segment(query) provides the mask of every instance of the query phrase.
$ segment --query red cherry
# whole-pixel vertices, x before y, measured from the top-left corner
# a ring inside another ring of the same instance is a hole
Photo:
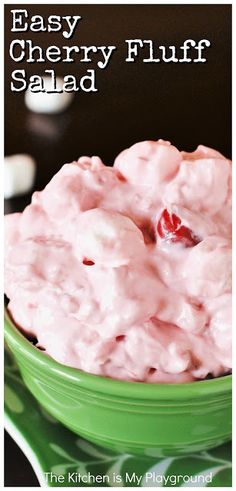
[[[158,222],[157,227],[157,231],[159,236],[167,241],[176,242],[180,242],[187,247],[191,247],[195,245],[200,241],[195,235],[192,230],[185,226],[181,224],[181,219],[176,215],[172,213],[169,213],[167,209],[164,209]]]
[[[122,182],[126,182],[126,178],[124,177],[120,171],[116,170],[116,175],[118,179]]]
[[[124,340],[125,336],[126,335],[119,335],[117,336],[116,337],[116,341],[119,342]]]
[[[95,264],[93,261],[86,258],[83,259],[83,264],[89,266],[91,266]]]

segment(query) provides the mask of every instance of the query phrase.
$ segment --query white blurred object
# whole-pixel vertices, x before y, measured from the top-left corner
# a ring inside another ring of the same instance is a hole
[[[31,92],[28,88],[25,94],[25,103],[28,109],[32,111],[37,113],[41,113],[52,114],[61,112],[65,110],[70,104],[75,94],[66,92],[56,93],[39,92],[37,93]],[[46,91],[52,89],[52,81],[50,77],[45,76],[43,79],[44,88]],[[63,88],[64,80],[60,76],[57,80],[57,89],[62,90]]]
[[[32,156],[25,154],[15,154],[4,158],[4,197],[9,198],[20,195],[28,193],[32,188],[34,183],[36,171],[36,163]]]

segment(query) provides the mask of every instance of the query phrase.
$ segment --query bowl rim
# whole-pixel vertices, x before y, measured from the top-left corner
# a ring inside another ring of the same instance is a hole
[[[14,323],[6,309],[5,308],[4,321],[4,331],[7,344],[13,353],[17,352],[22,354],[29,361],[45,372],[50,372],[64,381],[69,381],[78,386],[89,391],[98,392],[115,396],[121,396],[130,398],[149,399],[155,400],[174,399],[186,400],[200,398],[203,396],[215,396],[231,392],[232,378],[232,374],[212,379],[179,384],[165,384],[123,381],[88,373],[77,368],[69,367],[58,362],[35,347],[24,335]]]

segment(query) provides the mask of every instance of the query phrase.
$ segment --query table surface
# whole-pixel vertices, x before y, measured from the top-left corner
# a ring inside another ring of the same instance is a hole
[[[112,44],[117,46],[113,61],[106,70],[97,70],[98,93],[77,93],[71,106],[66,112],[58,115],[40,115],[29,112],[24,105],[24,93],[11,93],[10,88],[11,70],[26,68],[29,74],[38,73],[35,64],[26,66],[24,62],[13,65],[8,56],[9,43],[15,37],[11,30],[11,10],[15,5],[7,5],[5,11],[5,154],[26,153],[33,155],[37,163],[36,189],[41,190],[63,163],[72,161],[82,155],[99,155],[107,165],[112,165],[115,157],[121,150],[140,140],[162,138],[171,141],[181,149],[191,151],[200,143],[213,147],[230,157],[231,153],[231,5],[133,5],[90,5],[36,5],[27,6],[30,15],[37,14],[82,15],[83,20],[78,35],[71,44],[97,45]],[[212,46],[209,52],[207,64],[144,64],[140,58],[136,63],[125,63],[126,51],[124,40],[135,38],[154,40],[157,45],[180,45],[186,38],[199,39],[206,37],[211,40]],[[23,455],[7,434],[5,444],[5,486],[20,486],[37,485],[33,472]],[[21,33],[21,38],[30,38],[41,45],[62,44],[66,40],[57,32],[51,36],[46,33]],[[5,201],[5,212],[9,213],[22,210],[31,200],[31,194]],[[69,73],[79,74],[81,65],[74,63],[69,65],[41,66],[41,70],[55,68],[62,75]],[[95,67],[92,62],[87,68]]]
[[[4,434],[4,449],[5,455],[4,468],[4,472],[5,478],[4,483],[6,487],[39,487],[39,484],[34,472],[30,464],[14,441],[6,431]]]

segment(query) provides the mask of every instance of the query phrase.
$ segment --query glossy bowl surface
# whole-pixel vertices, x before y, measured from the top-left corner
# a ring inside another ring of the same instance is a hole
[[[198,452],[221,444],[231,438],[231,376],[229,375],[215,379],[183,384],[152,384],[118,381],[89,374],[60,364],[33,346],[14,325],[6,311],[5,322],[5,339],[14,355],[26,385],[43,407],[63,424],[86,439],[115,451],[152,456],[182,455],[192,452]]]

